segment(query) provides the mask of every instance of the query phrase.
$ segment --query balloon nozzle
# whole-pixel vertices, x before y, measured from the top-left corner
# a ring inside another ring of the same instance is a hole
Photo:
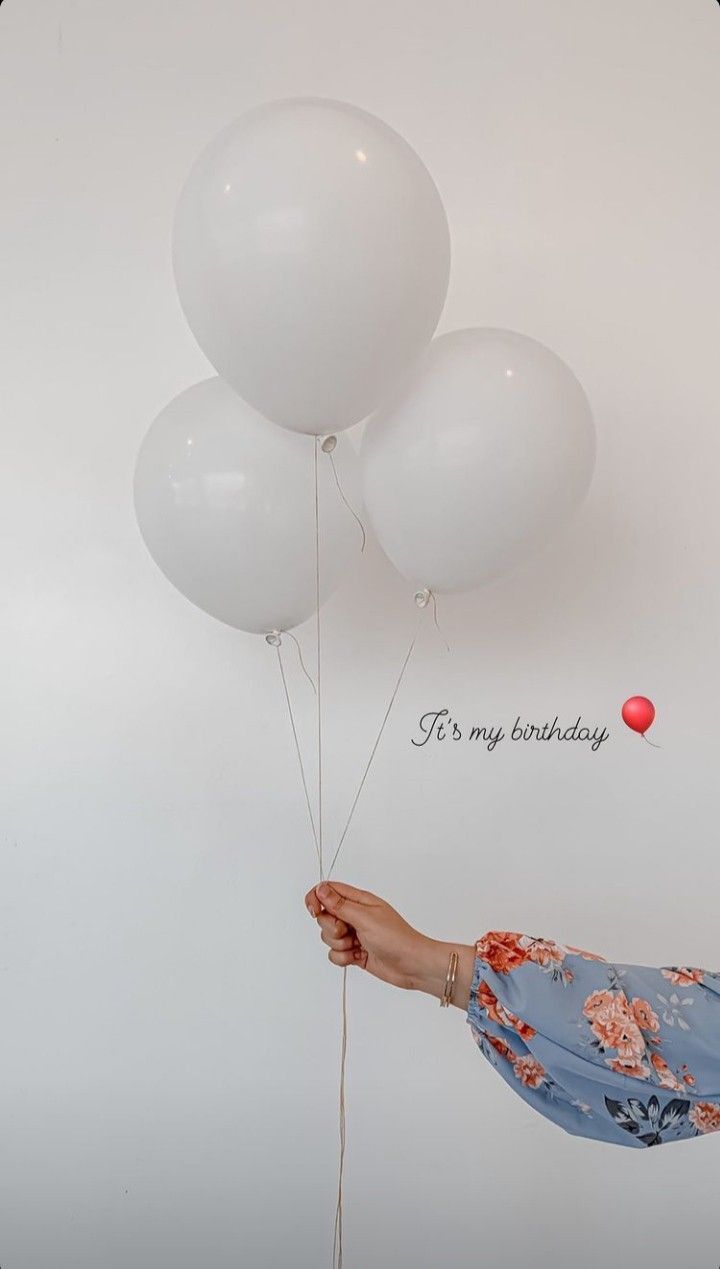
[[[265,636],[266,643],[274,647],[280,647],[282,643],[282,639],[281,632],[277,630],[274,630],[267,633]]]
[[[429,588],[424,588],[417,591],[414,596],[415,605],[420,609],[424,609],[430,600],[431,596],[431,592]]]
[[[329,454],[333,452],[337,445],[337,437],[334,435],[328,435],[321,441],[321,448],[324,453]]]

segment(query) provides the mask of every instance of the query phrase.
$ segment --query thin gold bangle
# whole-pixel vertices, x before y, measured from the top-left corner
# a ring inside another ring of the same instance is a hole
[[[450,955],[448,967],[443,994],[440,1000],[440,1007],[448,1007],[451,1002],[454,988],[459,961],[459,955],[457,951],[453,951]]]

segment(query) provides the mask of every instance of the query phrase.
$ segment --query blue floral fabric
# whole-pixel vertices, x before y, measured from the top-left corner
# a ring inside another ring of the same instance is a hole
[[[467,1020],[480,1051],[524,1100],[568,1132],[616,1144],[643,1148],[720,1131],[720,974],[689,967],[651,968],[614,964],[576,948],[516,933],[493,931],[478,940]]]

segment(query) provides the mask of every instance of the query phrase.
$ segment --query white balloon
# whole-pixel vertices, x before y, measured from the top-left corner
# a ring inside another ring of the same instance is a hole
[[[511,331],[467,328],[435,339],[401,393],[366,424],[361,454],[363,494],[367,515],[387,556],[410,582],[439,592],[471,589],[512,567],[523,554],[544,541],[571,513],[586,494],[594,466],[596,433],[585,393],[566,363],[537,341]]]
[[[187,389],[166,406],[148,430],[137,460],[134,489],[136,514],[143,539],[160,570],[195,605],[232,626],[255,633],[289,629],[307,619],[316,609],[314,439],[284,431],[260,416],[221,380],[215,377]],[[318,482],[321,525],[321,602],[335,589],[360,556],[360,529],[340,497],[328,454],[318,453]],[[343,489],[350,503],[358,501],[357,456],[341,437],[333,455]]]
[[[275,102],[251,110],[219,134],[201,155],[191,171],[180,198],[174,225],[173,263],[180,300],[192,332],[218,373],[269,419],[291,430],[319,434],[346,429],[374,410],[430,341],[443,307],[449,278],[450,242],[445,210],[428,170],[405,140],[379,119],[343,102],[308,98]]]

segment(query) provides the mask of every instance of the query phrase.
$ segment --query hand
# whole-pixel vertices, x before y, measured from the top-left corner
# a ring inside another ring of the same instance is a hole
[[[451,951],[458,951],[459,961],[452,1003],[467,1010],[474,963],[474,946],[440,942],[426,937],[412,927],[387,903],[372,893],[335,881],[320,884],[309,891],[305,898],[306,907],[321,927],[321,939],[330,949],[328,958],[333,964],[344,967],[355,966],[396,987],[426,992],[440,999],[443,993]]]

